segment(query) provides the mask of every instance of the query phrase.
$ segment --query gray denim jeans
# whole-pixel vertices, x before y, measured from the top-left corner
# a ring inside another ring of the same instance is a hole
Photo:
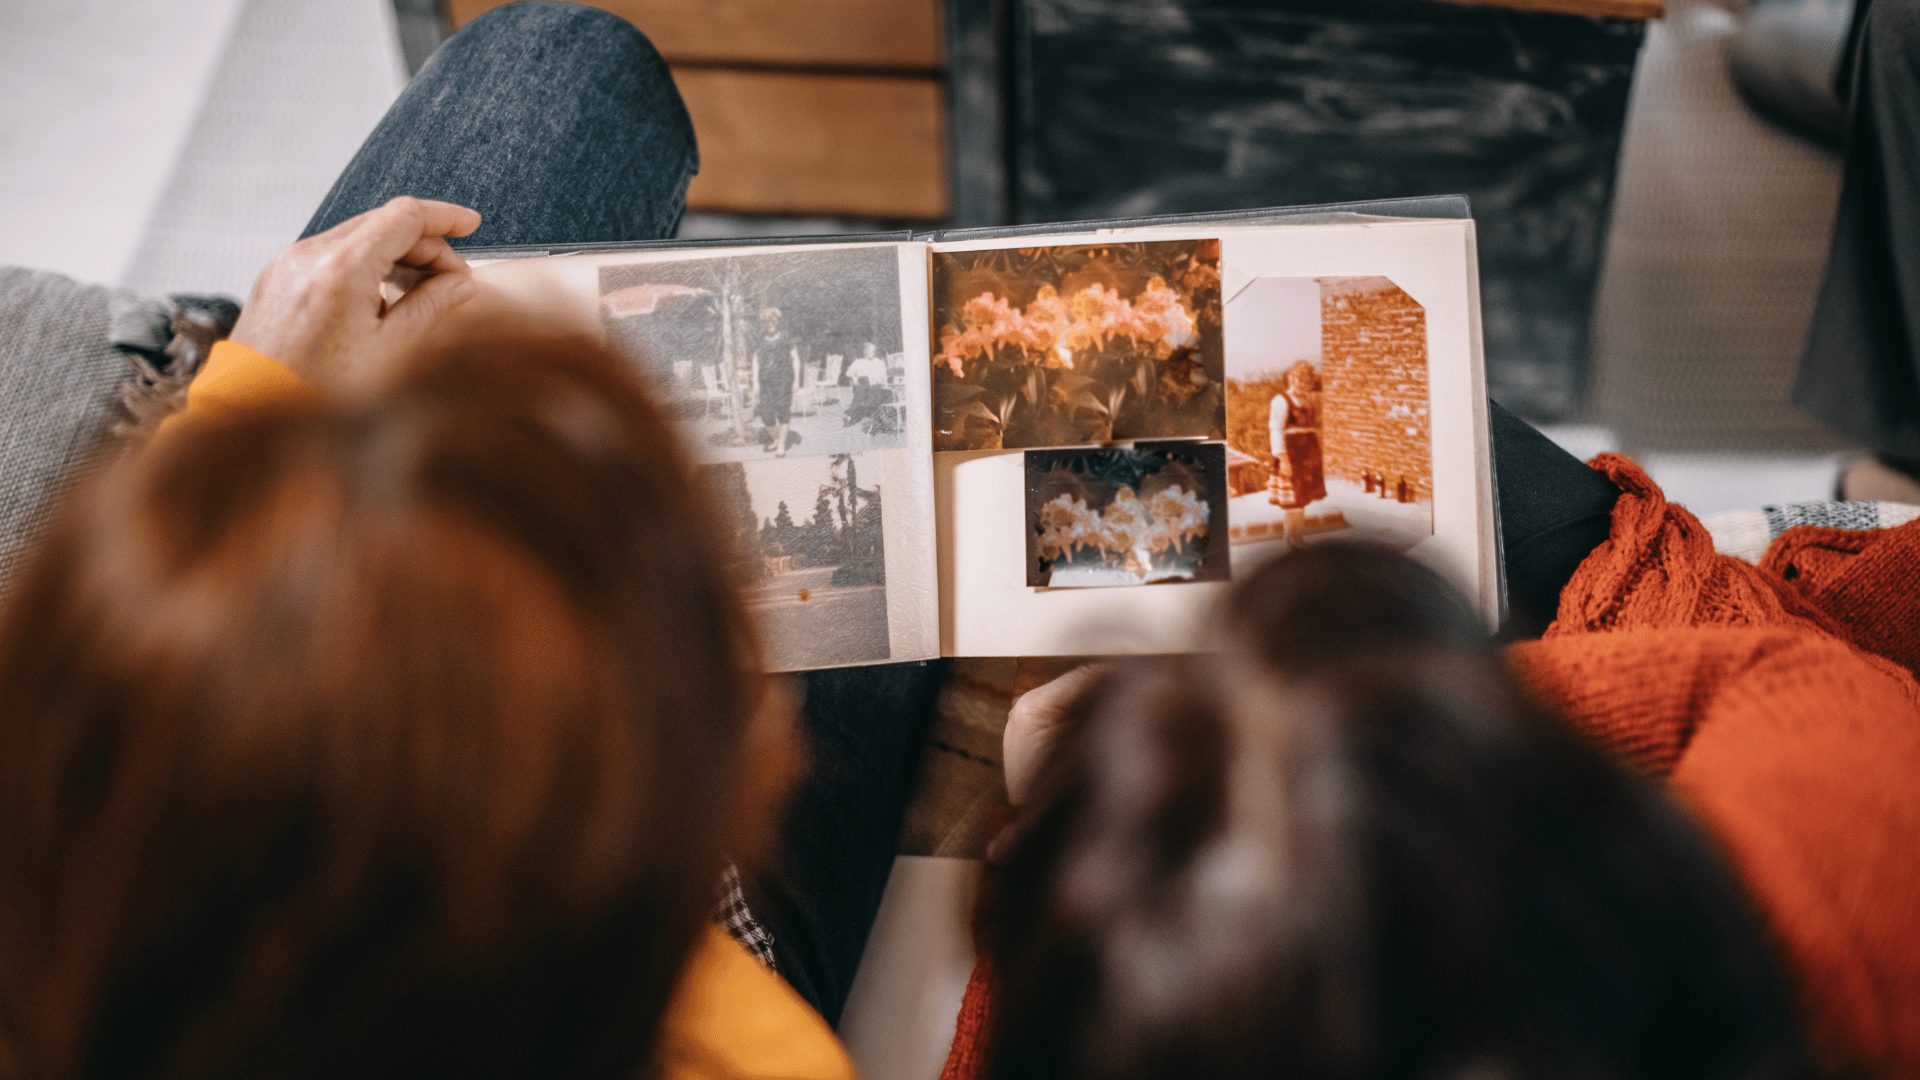
[[[618,16],[573,4],[521,2],[490,10],[446,41],[409,84],[326,196],[303,235],[313,235],[401,194],[443,200],[477,209],[484,219],[479,229],[455,247],[648,240],[672,237],[682,215],[687,185],[699,168],[693,126],[663,58],[640,32]]]

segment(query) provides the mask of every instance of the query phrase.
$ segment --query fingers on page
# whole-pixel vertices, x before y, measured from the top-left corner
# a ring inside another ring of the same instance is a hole
[[[480,225],[480,215],[472,209],[448,202],[401,196],[390,201],[372,213],[380,217],[382,230],[412,234],[408,241],[425,236],[448,236],[457,237],[469,235]]]
[[[440,236],[427,236],[420,239],[403,255],[396,261],[404,266],[436,271],[453,271],[466,269],[469,264]]]
[[[479,289],[469,272],[449,272],[426,279],[411,289],[397,301],[389,305],[385,318],[386,325],[409,335],[422,331],[440,316],[471,299]]]

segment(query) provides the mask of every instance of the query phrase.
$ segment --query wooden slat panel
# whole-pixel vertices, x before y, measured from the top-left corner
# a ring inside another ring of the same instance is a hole
[[[933,78],[835,76],[697,69],[674,72],[694,122],[703,166],[689,193],[689,208],[702,211],[785,213],[936,219],[946,216],[945,125],[942,85]]]
[[[641,28],[670,62],[933,70],[941,65],[941,0],[585,0],[593,6],[619,14]],[[507,0],[445,0],[449,19],[457,27]]]
[[[1664,0],[1446,0],[1451,2],[1481,6],[1494,6],[1525,10],[1551,12],[1599,17],[1618,17],[1648,19],[1662,18],[1664,11]]]

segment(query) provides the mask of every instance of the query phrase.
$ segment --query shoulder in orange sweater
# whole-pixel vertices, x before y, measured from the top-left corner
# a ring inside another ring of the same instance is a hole
[[[1892,1075],[1920,1075],[1920,683],[1920,520],[1895,529],[1858,532],[1802,527],[1780,536],[1758,567],[1716,553],[1704,527],[1626,458],[1604,454],[1591,463],[1622,487],[1609,538],[1587,558],[1563,591],[1556,621],[1540,641],[1514,646],[1510,656],[1524,679],[1592,738],[1669,782],[1724,844],[1797,972],[1816,1037],[1835,1063],[1865,1065]],[[969,984],[943,1080],[978,1076],[991,1012],[990,969],[983,959]]]
[[[1540,641],[1514,646],[1512,656],[1526,679],[1588,734],[1668,781],[1725,845],[1797,970],[1817,1035],[1832,1055],[1906,1075],[1920,1073],[1920,688],[1913,671],[1920,650],[1920,524],[1863,532],[1798,527],[1778,538],[1758,567],[1715,553],[1705,530],[1687,510],[1670,505],[1643,472],[1625,459],[1605,454],[1593,463],[1623,488],[1609,539],[1584,562],[1563,592],[1557,620]]]

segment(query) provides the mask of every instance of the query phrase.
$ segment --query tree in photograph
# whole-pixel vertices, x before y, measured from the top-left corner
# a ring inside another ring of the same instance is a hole
[[[762,553],[763,547],[758,520],[754,511],[743,464],[734,463],[703,467],[702,471],[715,493],[730,550],[733,571],[741,584],[758,584],[768,577],[769,571]]]
[[[838,586],[873,585],[884,584],[885,575],[879,488],[864,489],[858,486],[857,464],[852,454],[834,454],[830,473],[842,524],[840,543],[843,560],[833,576],[832,583]]]
[[[770,558],[797,555],[801,549],[799,527],[795,524],[785,500],[777,504],[776,515],[762,526],[761,535],[764,554]]]
[[[798,545],[804,553],[807,565],[816,566],[838,565],[844,559],[835,522],[833,507],[833,486],[823,484],[818,491],[811,519],[801,528],[802,536]]]

